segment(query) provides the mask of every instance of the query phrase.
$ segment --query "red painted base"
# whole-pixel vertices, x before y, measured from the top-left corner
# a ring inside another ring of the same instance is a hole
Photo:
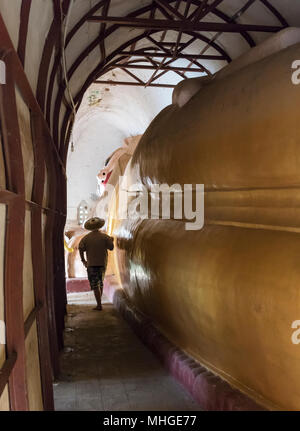
[[[66,285],[67,293],[87,292],[91,290],[89,282],[87,278],[69,278],[68,280],[67,278]]]
[[[122,289],[111,283],[106,279],[104,283],[104,290],[106,295],[112,302],[142,341],[156,354],[164,365],[176,379],[180,381],[204,410],[211,411],[260,411],[265,409],[257,404],[251,399],[205,368],[174,345],[166,338],[152,325],[151,321],[133,306]]]

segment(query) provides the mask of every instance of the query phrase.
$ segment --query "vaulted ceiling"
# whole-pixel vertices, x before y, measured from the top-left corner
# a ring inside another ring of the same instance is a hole
[[[300,1],[291,0],[107,0],[0,0],[0,10],[33,90],[49,124],[62,158],[66,158],[69,131],[74,112],[78,107],[86,89],[95,81],[109,82],[104,75],[116,67],[126,72],[130,85],[149,86],[174,86],[174,80],[170,77],[176,75],[179,80],[189,77],[215,73],[231,61],[272,34],[288,26],[300,26]],[[125,85],[124,80],[118,84]],[[148,74],[145,80],[145,70]]]

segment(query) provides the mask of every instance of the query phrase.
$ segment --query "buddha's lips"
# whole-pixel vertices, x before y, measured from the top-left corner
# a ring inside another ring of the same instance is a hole
[[[107,175],[105,181],[104,180],[103,185],[106,185],[112,173],[112,171],[110,171]]]

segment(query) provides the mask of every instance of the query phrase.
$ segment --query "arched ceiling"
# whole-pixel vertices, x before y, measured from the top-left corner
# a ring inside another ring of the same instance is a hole
[[[192,73],[196,76],[216,72],[237,57],[265,39],[271,34],[289,26],[300,26],[300,2],[293,0],[102,0],[0,0],[0,10],[33,90],[51,128],[62,158],[66,159],[69,125],[72,118],[72,98],[77,109],[85,91],[95,80],[104,80],[103,75],[117,67],[127,73],[129,81],[135,82],[139,85],[174,85],[174,79],[168,78],[175,75],[180,79],[184,79]],[[68,87],[64,78],[62,55],[65,51],[65,61]],[[141,79],[141,71],[149,74],[146,80]],[[163,84],[159,84],[158,78],[164,77]]]

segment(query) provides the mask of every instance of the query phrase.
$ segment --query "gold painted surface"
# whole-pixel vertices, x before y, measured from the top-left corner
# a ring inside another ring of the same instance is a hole
[[[43,410],[42,394],[41,387],[40,367],[39,358],[38,348],[37,327],[35,321],[29,332],[25,341],[26,363],[26,372],[27,386],[29,405],[29,409],[32,411],[39,411]]]
[[[47,213],[42,213],[41,224],[42,222],[42,242],[43,254],[45,262],[46,264],[46,233],[47,217]]]
[[[31,200],[32,195],[32,191],[34,172],[34,155],[32,142],[31,125],[31,121],[30,112],[21,95],[18,89],[16,87],[16,98],[19,126],[21,142],[23,160],[25,183],[25,195],[27,200]]]
[[[25,229],[24,250],[23,273],[23,302],[24,320],[25,322],[30,313],[35,307],[35,302],[33,282],[33,274],[31,240],[31,211],[26,209],[25,218]]]
[[[8,390],[8,386],[7,384],[1,396],[0,397],[0,411],[10,411],[9,395]]]
[[[42,203],[43,207],[48,207],[49,197],[49,179],[48,170],[46,166],[45,168],[45,179],[44,186],[43,197],[43,201]]]
[[[109,232],[115,235],[117,247],[110,262],[120,283],[136,306],[150,317],[165,335],[177,345],[244,392],[270,408],[300,410],[300,347],[291,343],[292,322],[300,319],[300,234],[295,230],[300,224],[300,148],[299,133],[300,87],[291,83],[291,64],[297,58],[300,46],[296,45],[246,68],[233,75],[207,85],[182,108],[171,106],[162,111],[144,134],[127,170],[129,185],[140,181],[148,187],[153,183],[205,184],[205,227],[199,232],[186,232],[183,220],[149,220],[134,222],[117,220],[117,196],[110,208]]]
[[[143,136],[133,157],[134,162],[139,163],[142,178],[152,182],[156,180],[170,184],[180,183],[205,184],[207,189],[246,188],[263,188],[288,187],[300,184],[298,132],[299,120],[298,112],[300,87],[292,84],[291,77],[291,64],[297,56],[297,48],[293,47],[240,71],[236,74],[207,85],[181,109],[172,107],[166,108],[150,126]]]

